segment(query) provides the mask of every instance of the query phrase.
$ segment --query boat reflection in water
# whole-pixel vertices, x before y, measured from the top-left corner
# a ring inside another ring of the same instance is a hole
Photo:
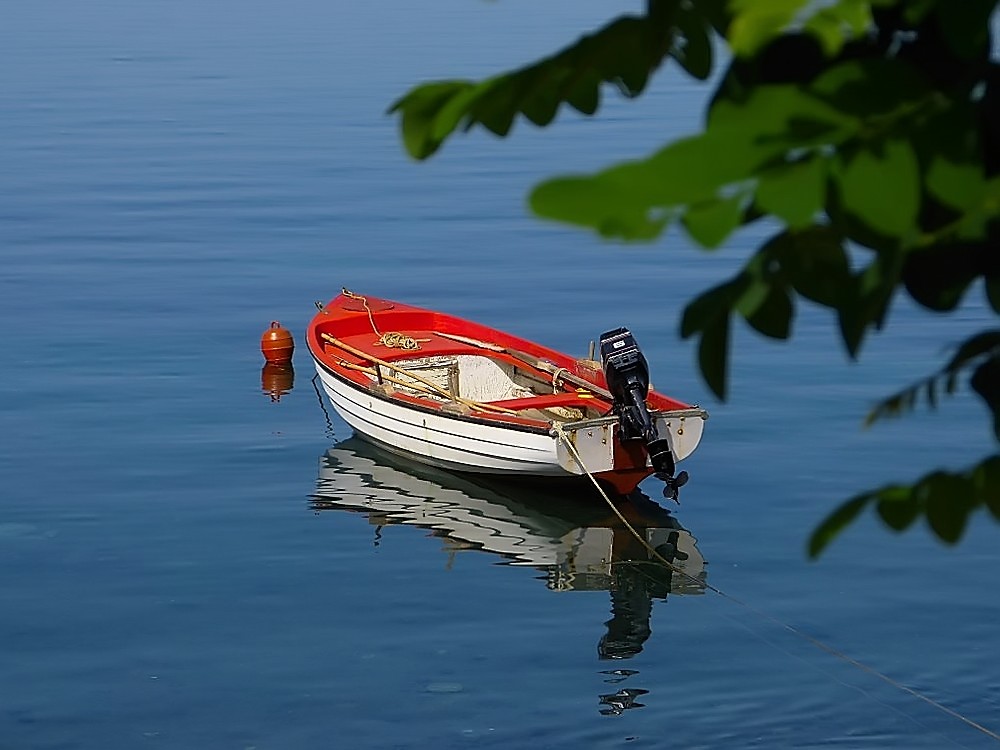
[[[438,470],[381,451],[355,436],[330,449],[321,459],[316,494],[311,498],[314,510],[344,510],[364,514],[375,527],[375,544],[379,544],[383,525],[404,524],[430,529],[450,554],[469,549],[494,553],[508,560],[508,564],[530,566],[542,571],[548,588],[558,592],[606,590],[610,592],[612,615],[597,648],[602,659],[626,659],[640,652],[649,635],[652,601],[673,594],[703,594],[706,575],[705,563],[694,538],[668,511],[638,491],[617,506],[646,543],[673,566],[664,565],[634,536],[601,498],[588,485],[561,485],[555,491],[503,482],[478,475],[460,475]],[[624,708],[632,707],[632,697],[627,696]],[[604,707],[614,713],[615,701]],[[607,674],[625,674],[629,670],[616,670]]]

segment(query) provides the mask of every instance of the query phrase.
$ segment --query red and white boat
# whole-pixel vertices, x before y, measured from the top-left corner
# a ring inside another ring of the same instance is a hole
[[[650,389],[647,363],[631,334],[624,328],[606,332],[600,339],[601,362],[571,357],[533,342],[453,316],[387,300],[358,295],[345,290],[316,313],[305,336],[322,385],[337,413],[362,437],[390,451],[448,470],[528,478],[575,477],[588,473],[619,494],[628,494],[644,479],[654,473],[666,482],[665,495],[676,498],[677,488],[687,480],[686,472],[675,473],[675,464],[692,453],[700,441],[707,412]]]

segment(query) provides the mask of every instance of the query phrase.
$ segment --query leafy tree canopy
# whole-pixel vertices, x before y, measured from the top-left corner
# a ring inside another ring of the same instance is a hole
[[[952,311],[980,278],[993,313],[1000,311],[1000,66],[991,59],[991,21],[998,0],[648,0],[644,15],[623,15],[542,61],[480,81],[452,80],[419,85],[396,102],[390,110],[399,114],[405,147],[418,160],[432,156],[452,134],[480,127],[505,137],[518,117],[546,127],[564,105],[593,116],[608,84],[630,98],[641,96],[653,72],[674,63],[699,81],[711,76],[717,40],[728,46],[728,65],[709,101],[703,132],[668,144],[646,158],[613,165],[597,173],[556,177],[534,187],[529,204],[539,216],[585,227],[611,239],[653,241],[673,222],[705,249],[720,247],[737,228],[771,216],[782,227],[759,247],[739,273],[696,297],[684,310],[679,333],[697,339],[699,367],[708,385],[721,399],[726,397],[730,326],[737,315],[766,337],[788,339],[799,297],[835,311],[846,350],[856,358],[869,331],[881,329],[894,295],[900,289],[932,312]],[[822,522],[810,538],[809,551],[814,557],[863,510],[872,506],[887,526],[902,531],[923,516],[937,537],[951,544],[960,538],[971,514],[985,510],[1000,520],[1000,455],[999,451],[973,467],[953,472],[937,471],[908,484],[884,486],[849,499]],[[877,404],[868,421],[908,412],[922,401],[933,407],[940,393],[951,393],[966,382],[982,401],[1000,443],[1000,326],[961,341],[940,369]]]

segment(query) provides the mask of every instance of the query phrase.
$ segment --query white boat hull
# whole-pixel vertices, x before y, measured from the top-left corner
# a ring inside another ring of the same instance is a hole
[[[430,465],[455,471],[531,477],[568,477],[614,471],[615,419],[604,418],[563,425],[563,434],[573,445],[583,464],[557,435],[546,431],[484,422],[455,415],[413,408],[338,378],[317,362],[316,368],[325,393],[341,418],[358,434],[382,446]],[[704,416],[702,410],[691,409],[680,412],[654,414],[661,437],[670,439],[675,460],[682,460],[694,450],[701,438]]]
[[[555,439],[544,433],[484,424],[449,415],[437,414],[404,406],[346,383],[317,364],[317,370],[325,392],[338,414],[357,433],[384,446],[412,456],[430,465],[453,470],[497,474],[512,474],[530,476],[560,476],[568,473],[559,466],[556,454]]]

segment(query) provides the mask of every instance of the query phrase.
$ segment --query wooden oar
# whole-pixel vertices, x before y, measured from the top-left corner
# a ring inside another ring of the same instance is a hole
[[[532,356],[524,352],[460,335],[441,332],[436,332],[439,336],[499,353],[505,353],[534,368],[548,373],[574,385],[584,388],[612,403],[614,399],[609,391],[550,362]]]
[[[446,389],[433,382],[413,372],[400,367],[354,347],[327,333],[322,333],[321,338],[337,347],[368,361],[386,368],[412,379],[425,386],[425,392],[432,391],[445,398],[481,411],[492,411],[516,416],[518,412],[487,403],[474,401],[456,396]],[[386,378],[397,384],[406,387],[414,386],[393,378]],[[367,373],[379,377],[378,372],[368,368],[360,368]],[[351,369],[359,369],[359,366],[345,363]]]

